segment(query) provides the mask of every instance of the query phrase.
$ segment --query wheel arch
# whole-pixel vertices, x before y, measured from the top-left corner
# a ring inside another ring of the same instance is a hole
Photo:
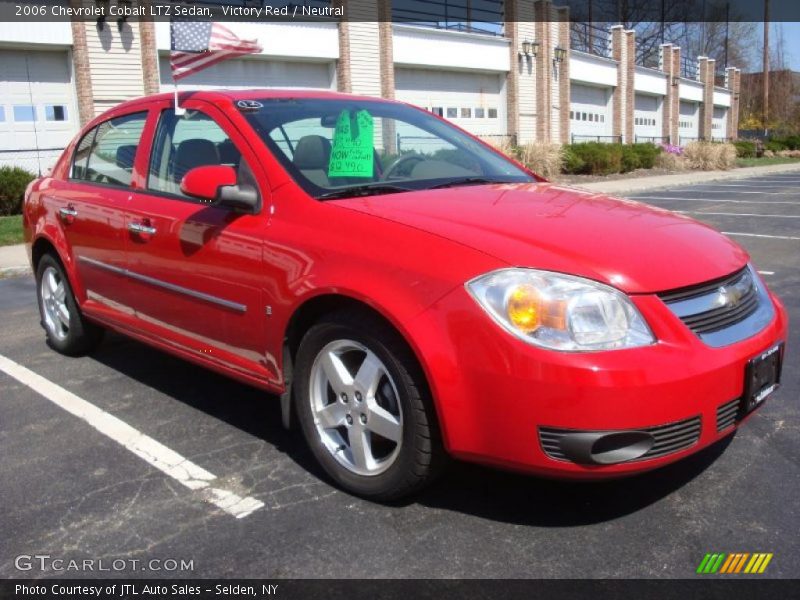
[[[32,239],[31,250],[31,262],[33,271],[35,275],[42,257],[46,254],[51,254],[55,256],[64,268],[77,303],[81,305],[85,297],[85,291],[78,278],[77,275],[75,262],[70,255],[66,252],[64,243],[59,243],[57,238],[52,237],[45,232],[41,232]]]
[[[292,383],[293,367],[297,351],[304,335],[312,326],[327,315],[346,310],[360,311],[381,320],[397,334],[399,339],[406,345],[424,382],[426,390],[431,398],[438,428],[442,427],[436,400],[433,396],[433,387],[430,381],[430,374],[422,355],[406,328],[401,326],[398,319],[371,303],[340,292],[329,292],[316,295],[303,301],[294,311],[290,317],[285,328],[283,340],[283,367],[285,390],[281,396],[284,427],[289,428],[291,421]]]

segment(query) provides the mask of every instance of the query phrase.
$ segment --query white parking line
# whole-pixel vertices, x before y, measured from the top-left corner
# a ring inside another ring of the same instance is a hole
[[[720,233],[723,233],[724,235],[735,236],[752,237],[761,238],[776,239],[787,240],[800,240],[800,237],[784,236],[770,235],[739,232],[728,232],[724,231]]]
[[[744,213],[716,212],[683,210],[681,211],[673,211],[678,213],[685,214],[711,215],[724,216],[758,217],[767,218],[800,218],[800,215],[786,215],[766,214]]]
[[[775,195],[782,196],[798,193],[793,190],[780,192],[773,191],[753,190],[732,190],[724,189],[726,190],[706,189],[697,189],[689,188],[682,191],[695,192],[706,194],[710,193],[729,194],[737,195],[744,194]]]
[[[731,203],[754,204],[777,204],[800,205],[800,201],[777,201],[767,200],[763,201],[743,200],[718,199],[702,198],[669,197],[667,196],[628,196],[629,199],[640,200],[667,200],[716,203]]]
[[[243,518],[264,506],[263,502],[250,497],[241,497],[230,491],[210,485],[218,477],[119,419],[52,382],[4,356],[0,355],[0,370],[22,383],[53,403],[86,422],[97,430],[191,490],[202,490],[205,500],[215,505],[236,518]]]
[[[711,183],[705,184],[694,184],[690,187],[712,187],[716,188],[735,187],[753,187],[776,188],[790,188],[796,185],[788,181],[786,184],[771,183],[763,184],[759,182],[755,183],[728,184],[730,183],[722,184]]]
[[[765,271],[759,270],[758,273],[762,275],[773,275],[776,273],[773,271]]]

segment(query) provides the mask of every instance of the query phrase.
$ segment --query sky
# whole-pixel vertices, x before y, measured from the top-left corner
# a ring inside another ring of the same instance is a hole
[[[791,68],[796,71],[800,71],[800,22],[786,22],[775,25],[783,28],[783,35],[785,42],[788,63]]]

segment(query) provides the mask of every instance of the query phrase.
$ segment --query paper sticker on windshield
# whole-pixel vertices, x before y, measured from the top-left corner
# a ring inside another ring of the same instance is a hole
[[[333,139],[328,172],[328,177],[374,177],[374,140],[373,136],[374,124],[372,115],[367,110],[362,110],[355,113],[344,109],[340,114],[337,120]]]

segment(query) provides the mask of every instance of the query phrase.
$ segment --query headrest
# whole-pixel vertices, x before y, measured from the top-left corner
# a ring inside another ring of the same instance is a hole
[[[133,169],[137,149],[137,145],[124,145],[117,148],[116,155],[116,165],[120,168],[130,171]]]
[[[220,165],[220,157],[216,144],[206,139],[190,139],[180,142],[176,150],[173,161],[173,174],[176,181],[180,181],[185,174],[190,170],[199,166],[214,165]]]
[[[331,144],[326,138],[315,135],[309,135],[302,138],[298,141],[295,150],[293,160],[294,165],[299,169],[312,170],[328,170],[331,150]]]

